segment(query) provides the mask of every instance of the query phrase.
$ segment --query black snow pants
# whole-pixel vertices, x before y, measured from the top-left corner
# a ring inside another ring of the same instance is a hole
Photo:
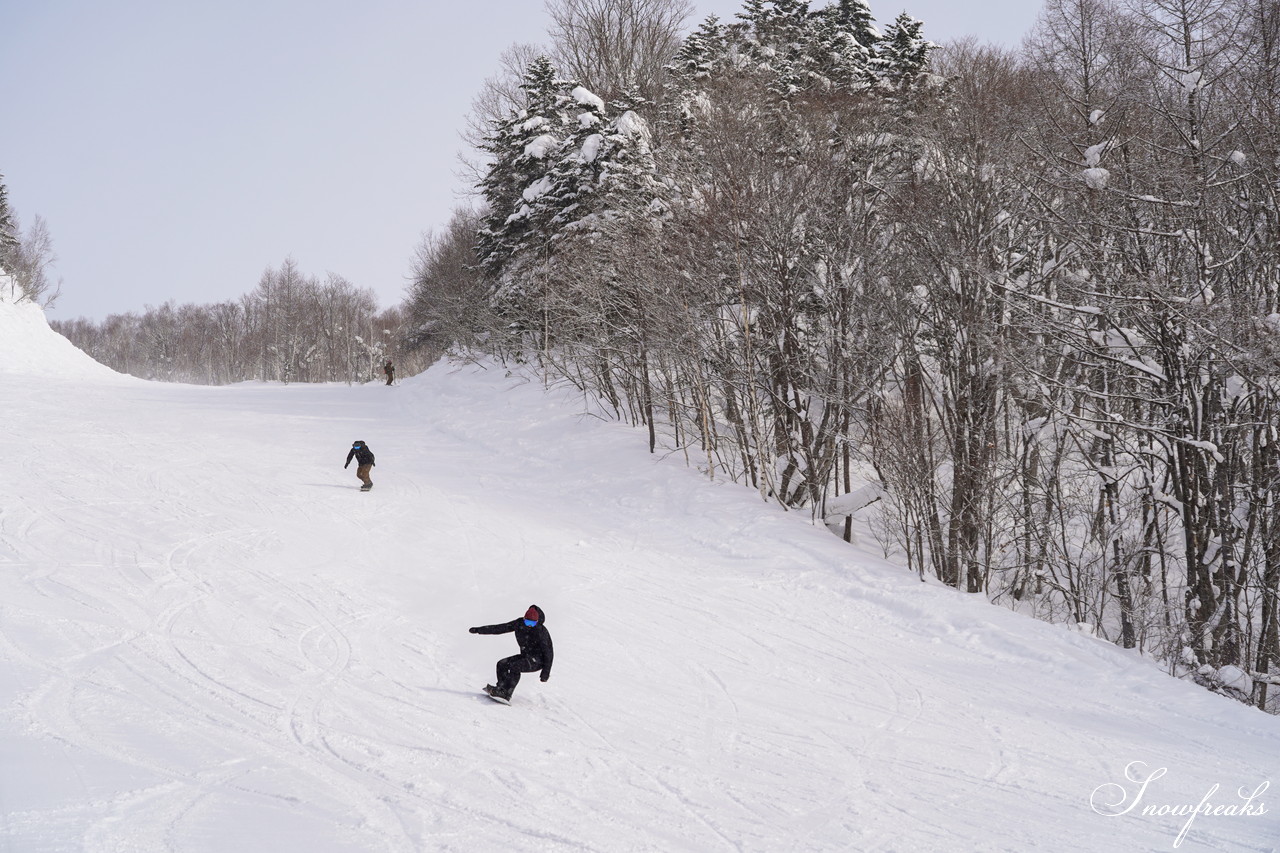
[[[504,696],[509,698],[519,682],[522,673],[533,672],[543,669],[543,662],[535,656],[521,654],[499,660],[496,665],[497,682],[496,691]]]

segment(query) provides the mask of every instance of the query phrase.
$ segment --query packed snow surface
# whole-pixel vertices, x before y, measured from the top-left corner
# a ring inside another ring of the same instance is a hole
[[[399,385],[190,387],[123,379],[69,350],[35,311],[0,302],[0,410],[9,446],[0,499],[0,851],[331,853],[354,851],[1155,851],[1212,851],[1272,851],[1279,841],[1278,720],[1164,675],[1148,663],[1101,640],[1034,621],[926,582],[733,484],[712,483],[677,459],[650,455],[631,429],[581,414],[581,400],[500,369],[440,365]],[[467,627],[515,619],[533,602],[545,608],[557,655],[549,682],[526,675],[508,708],[479,695],[496,659],[516,652],[511,636],[470,636]],[[379,460],[368,495],[342,463],[353,439],[367,440]]]

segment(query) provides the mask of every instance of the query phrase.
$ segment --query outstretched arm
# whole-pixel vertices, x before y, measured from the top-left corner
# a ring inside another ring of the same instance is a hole
[[[344,465],[344,470],[348,467],[353,458],[355,454],[354,448],[349,451],[346,459],[346,463]]]
[[[478,634],[499,634],[513,632],[522,620],[517,619],[507,623],[476,627],[469,628],[469,633]]]

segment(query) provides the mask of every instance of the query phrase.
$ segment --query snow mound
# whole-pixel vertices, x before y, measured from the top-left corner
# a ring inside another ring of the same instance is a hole
[[[10,277],[0,274],[0,373],[65,377],[110,377],[125,378],[120,374],[95,361],[65,338],[50,328],[42,308],[37,303],[16,301],[17,290]]]

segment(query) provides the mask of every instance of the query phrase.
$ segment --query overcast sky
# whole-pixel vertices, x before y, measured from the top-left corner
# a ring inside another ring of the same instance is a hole
[[[412,251],[425,231],[443,227],[466,186],[458,173],[459,131],[481,81],[497,72],[497,55],[512,42],[542,42],[547,24],[541,0],[218,0],[0,0],[0,170],[24,227],[37,213],[47,221],[54,243],[63,292],[50,316],[99,318],[166,302],[215,302],[236,298],[254,288],[263,270],[293,256],[307,274],[338,273],[359,286],[372,287],[385,307],[402,300]],[[883,26],[903,8],[926,22],[925,35],[936,42],[969,35],[1014,46],[1035,20],[1039,0],[898,0],[873,3],[871,8]],[[740,0],[696,0],[696,22],[712,12],[728,19],[742,6]]]

